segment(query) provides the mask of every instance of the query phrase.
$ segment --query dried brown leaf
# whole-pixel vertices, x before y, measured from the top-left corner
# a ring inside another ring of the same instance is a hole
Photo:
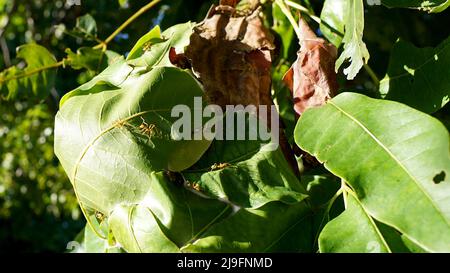
[[[294,100],[294,107],[297,114],[301,115],[306,109],[323,105],[336,94],[338,87],[335,70],[334,69],[337,56],[337,50],[334,46],[323,39],[317,37],[305,21],[301,18],[300,23],[300,31],[303,35],[300,38],[300,48],[297,59],[285,76],[284,81],[292,92]]]
[[[272,35],[264,26],[258,14],[259,10],[254,11],[250,16],[238,16],[231,10],[224,9],[219,6],[212,10],[212,14],[195,28],[190,40],[190,44],[187,48],[185,54],[191,61],[193,70],[203,84],[209,101],[220,106],[241,104],[246,105],[271,105],[270,93],[271,79],[270,69],[272,61],[271,52],[274,48]]]

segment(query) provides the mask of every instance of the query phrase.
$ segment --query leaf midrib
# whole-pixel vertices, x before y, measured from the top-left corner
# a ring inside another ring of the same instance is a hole
[[[438,211],[438,215],[442,218],[450,229],[450,224],[448,220],[443,216],[442,212],[429,195],[427,191],[423,188],[419,181],[415,178],[412,175],[408,170],[402,163],[373,133],[358,120],[350,114],[345,111],[333,102],[329,101],[328,103],[334,107],[354,122],[369,135],[369,137],[373,139],[384,151],[396,162],[411,179],[414,183],[425,196],[436,210]]]

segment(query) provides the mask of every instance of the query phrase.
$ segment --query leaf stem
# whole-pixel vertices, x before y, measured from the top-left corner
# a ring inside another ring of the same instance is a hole
[[[300,39],[301,35],[300,29],[298,24],[295,19],[290,10],[285,4],[283,0],[275,0],[275,2],[280,8],[286,17],[290,22],[294,29],[298,38],[299,39]]]
[[[380,81],[378,77],[371,67],[367,64],[364,64],[364,68],[371,78],[376,85],[378,87],[380,83]]]

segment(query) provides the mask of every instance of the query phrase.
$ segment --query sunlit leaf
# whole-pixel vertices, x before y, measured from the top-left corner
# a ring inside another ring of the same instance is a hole
[[[445,127],[438,121],[431,117],[399,103],[368,98],[362,95],[350,93],[343,93],[336,97],[323,107],[309,110],[302,115],[296,128],[295,138],[300,147],[323,162],[326,168],[349,183],[355,192],[365,210],[375,219],[395,228],[419,246],[428,251],[449,251],[450,243],[450,167],[449,134]]]

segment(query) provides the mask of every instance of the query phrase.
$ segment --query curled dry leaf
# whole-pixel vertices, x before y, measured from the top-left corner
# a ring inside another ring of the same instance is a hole
[[[194,72],[203,84],[209,102],[222,106],[239,104],[248,105],[271,105],[270,91],[271,81],[271,52],[274,48],[273,37],[263,24],[258,14],[260,10],[255,10],[250,16],[237,16],[232,6],[221,5],[212,8],[206,19],[194,28],[194,32],[190,39],[190,44],[187,48],[185,54],[191,61]]]
[[[305,21],[301,18],[300,23],[300,29],[302,36],[300,39],[300,49],[298,53],[298,58],[289,70],[284,77],[284,81],[292,92],[294,99],[294,107],[297,114],[301,115],[306,109],[323,105],[328,100],[336,94],[338,87],[335,70],[334,69],[337,56],[337,50],[335,46],[327,42],[323,39],[317,37]]]
[[[251,10],[250,15],[244,15],[233,7],[236,1],[221,1],[221,4],[228,3],[229,5],[212,6],[206,19],[195,27],[190,39],[190,45],[185,49],[185,54],[191,61],[193,71],[203,85],[208,102],[223,107],[227,105],[253,105],[257,107],[263,105],[268,106],[268,117],[261,117],[267,120],[268,126],[271,126],[270,107],[273,103],[270,93],[271,89],[271,76],[272,52],[275,48],[274,43],[274,38],[268,29],[266,29],[259,15],[260,9]],[[297,165],[284,135],[280,133],[280,145],[287,159],[296,171]]]

